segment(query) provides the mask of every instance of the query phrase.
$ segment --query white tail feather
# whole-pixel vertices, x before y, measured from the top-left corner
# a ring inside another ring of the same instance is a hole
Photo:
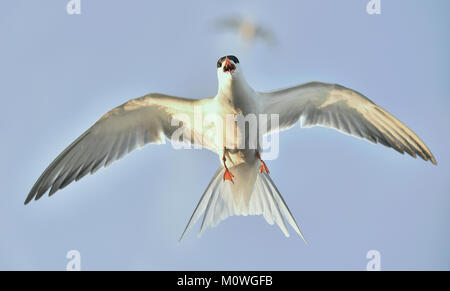
[[[276,223],[280,228],[287,238],[289,235],[284,219],[288,222],[291,226],[301,237],[306,242],[304,237],[285,202],[277,188],[268,174],[258,172],[253,168],[256,174],[255,179],[244,179],[234,182],[244,183],[244,181],[249,181],[254,183],[250,197],[244,193],[233,193],[233,189],[240,186],[227,181],[223,181],[224,168],[220,167],[216,172],[201,198],[188,223],[180,239],[185,235],[196,222],[202,214],[204,214],[199,233],[200,237],[208,227],[214,227],[230,216],[262,215],[268,223],[272,225]],[[248,171],[248,169],[241,169],[241,173],[244,170]],[[238,173],[240,169],[235,169]],[[237,172],[234,176],[238,176]]]

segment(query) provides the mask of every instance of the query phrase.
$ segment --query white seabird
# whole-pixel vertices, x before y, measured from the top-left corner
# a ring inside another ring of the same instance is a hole
[[[33,199],[38,200],[49,190],[49,197],[72,182],[111,164],[136,148],[151,143],[162,143],[180,129],[189,136],[189,142],[206,148],[219,154],[221,164],[201,198],[183,234],[204,214],[199,235],[208,227],[217,225],[221,221],[232,215],[263,215],[269,224],[277,223],[285,235],[289,237],[284,218],[303,239],[305,239],[280,193],[270,177],[268,168],[261,158],[260,135],[256,145],[247,144],[242,148],[228,147],[227,139],[218,139],[217,131],[211,131],[217,124],[218,120],[211,120],[199,126],[184,122],[173,125],[179,115],[194,121],[199,111],[203,114],[212,113],[222,119],[229,115],[268,114],[276,114],[279,118],[279,126],[268,125],[263,135],[290,128],[301,120],[301,127],[323,126],[335,129],[347,134],[390,147],[401,153],[405,152],[414,157],[419,156],[426,161],[437,163],[431,152],[419,137],[405,125],[389,113],[358,92],[340,85],[317,82],[307,83],[290,88],[266,93],[255,92],[244,78],[238,59],[234,56],[224,56],[217,61],[218,92],[215,97],[195,100],[175,97],[156,93],[133,99],[109,111],[62,152],[44,171],[34,185],[25,200],[25,205]],[[236,135],[248,138],[248,131]],[[241,140],[233,140],[235,146]]]

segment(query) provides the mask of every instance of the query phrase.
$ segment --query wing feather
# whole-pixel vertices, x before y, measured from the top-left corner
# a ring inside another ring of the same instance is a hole
[[[102,167],[106,167],[135,149],[149,143],[163,143],[165,138],[170,138],[175,131],[182,126],[191,134],[191,143],[203,143],[197,138],[202,136],[202,132],[194,132],[202,129],[190,126],[181,122],[178,126],[172,126],[171,121],[178,113],[194,121],[194,107],[200,108],[211,99],[194,100],[175,97],[159,94],[150,94],[139,98],[131,100],[113,109],[104,115],[92,126],[63,151],[47,168],[38,179],[30,191],[25,201],[25,205],[33,199],[38,200],[49,190],[49,196],[73,182],[79,180],[89,173],[93,174]],[[201,144],[205,148],[212,149],[213,145]]]
[[[260,93],[263,107],[263,113],[270,114],[279,114],[279,128],[268,126],[268,133],[289,128],[299,121],[302,127],[321,126],[332,128],[347,134],[390,147],[403,154],[405,152],[414,157],[419,156],[424,160],[437,164],[433,155],[425,144],[414,132],[392,115],[360,93],[340,85],[316,82],[312,82],[290,88],[267,93]]]

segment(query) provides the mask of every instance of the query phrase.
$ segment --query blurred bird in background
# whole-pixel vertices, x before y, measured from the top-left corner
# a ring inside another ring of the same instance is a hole
[[[245,49],[249,49],[253,46],[255,42],[260,41],[269,46],[274,46],[278,41],[274,32],[268,28],[257,22],[252,20],[248,17],[236,16],[226,16],[215,21],[215,28],[217,32],[231,32],[238,35],[240,41]]]

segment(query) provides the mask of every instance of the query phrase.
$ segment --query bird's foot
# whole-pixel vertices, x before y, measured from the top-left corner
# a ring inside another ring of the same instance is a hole
[[[260,172],[262,173],[266,172],[265,173],[269,174],[270,172],[264,161],[262,160],[259,152],[256,152],[256,156],[260,161],[261,163],[260,168]]]
[[[262,173],[264,172],[268,174],[270,173],[269,170],[266,165],[264,161],[263,160],[259,160],[261,161],[260,172]]]
[[[226,155],[226,151],[224,148],[223,158],[222,158],[224,169],[225,167],[225,172],[223,178],[224,182],[225,181],[227,180],[232,182],[233,183],[234,183],[233,180],[234,175],[231,173],[226,165],[226,160],[225,153]]]
[[[233,182],[231,183],[234,183],[233,180],[234,175],[230,172],[228,168],[225,168],[225,172],[223,178],[224,182],[226,180]]]

